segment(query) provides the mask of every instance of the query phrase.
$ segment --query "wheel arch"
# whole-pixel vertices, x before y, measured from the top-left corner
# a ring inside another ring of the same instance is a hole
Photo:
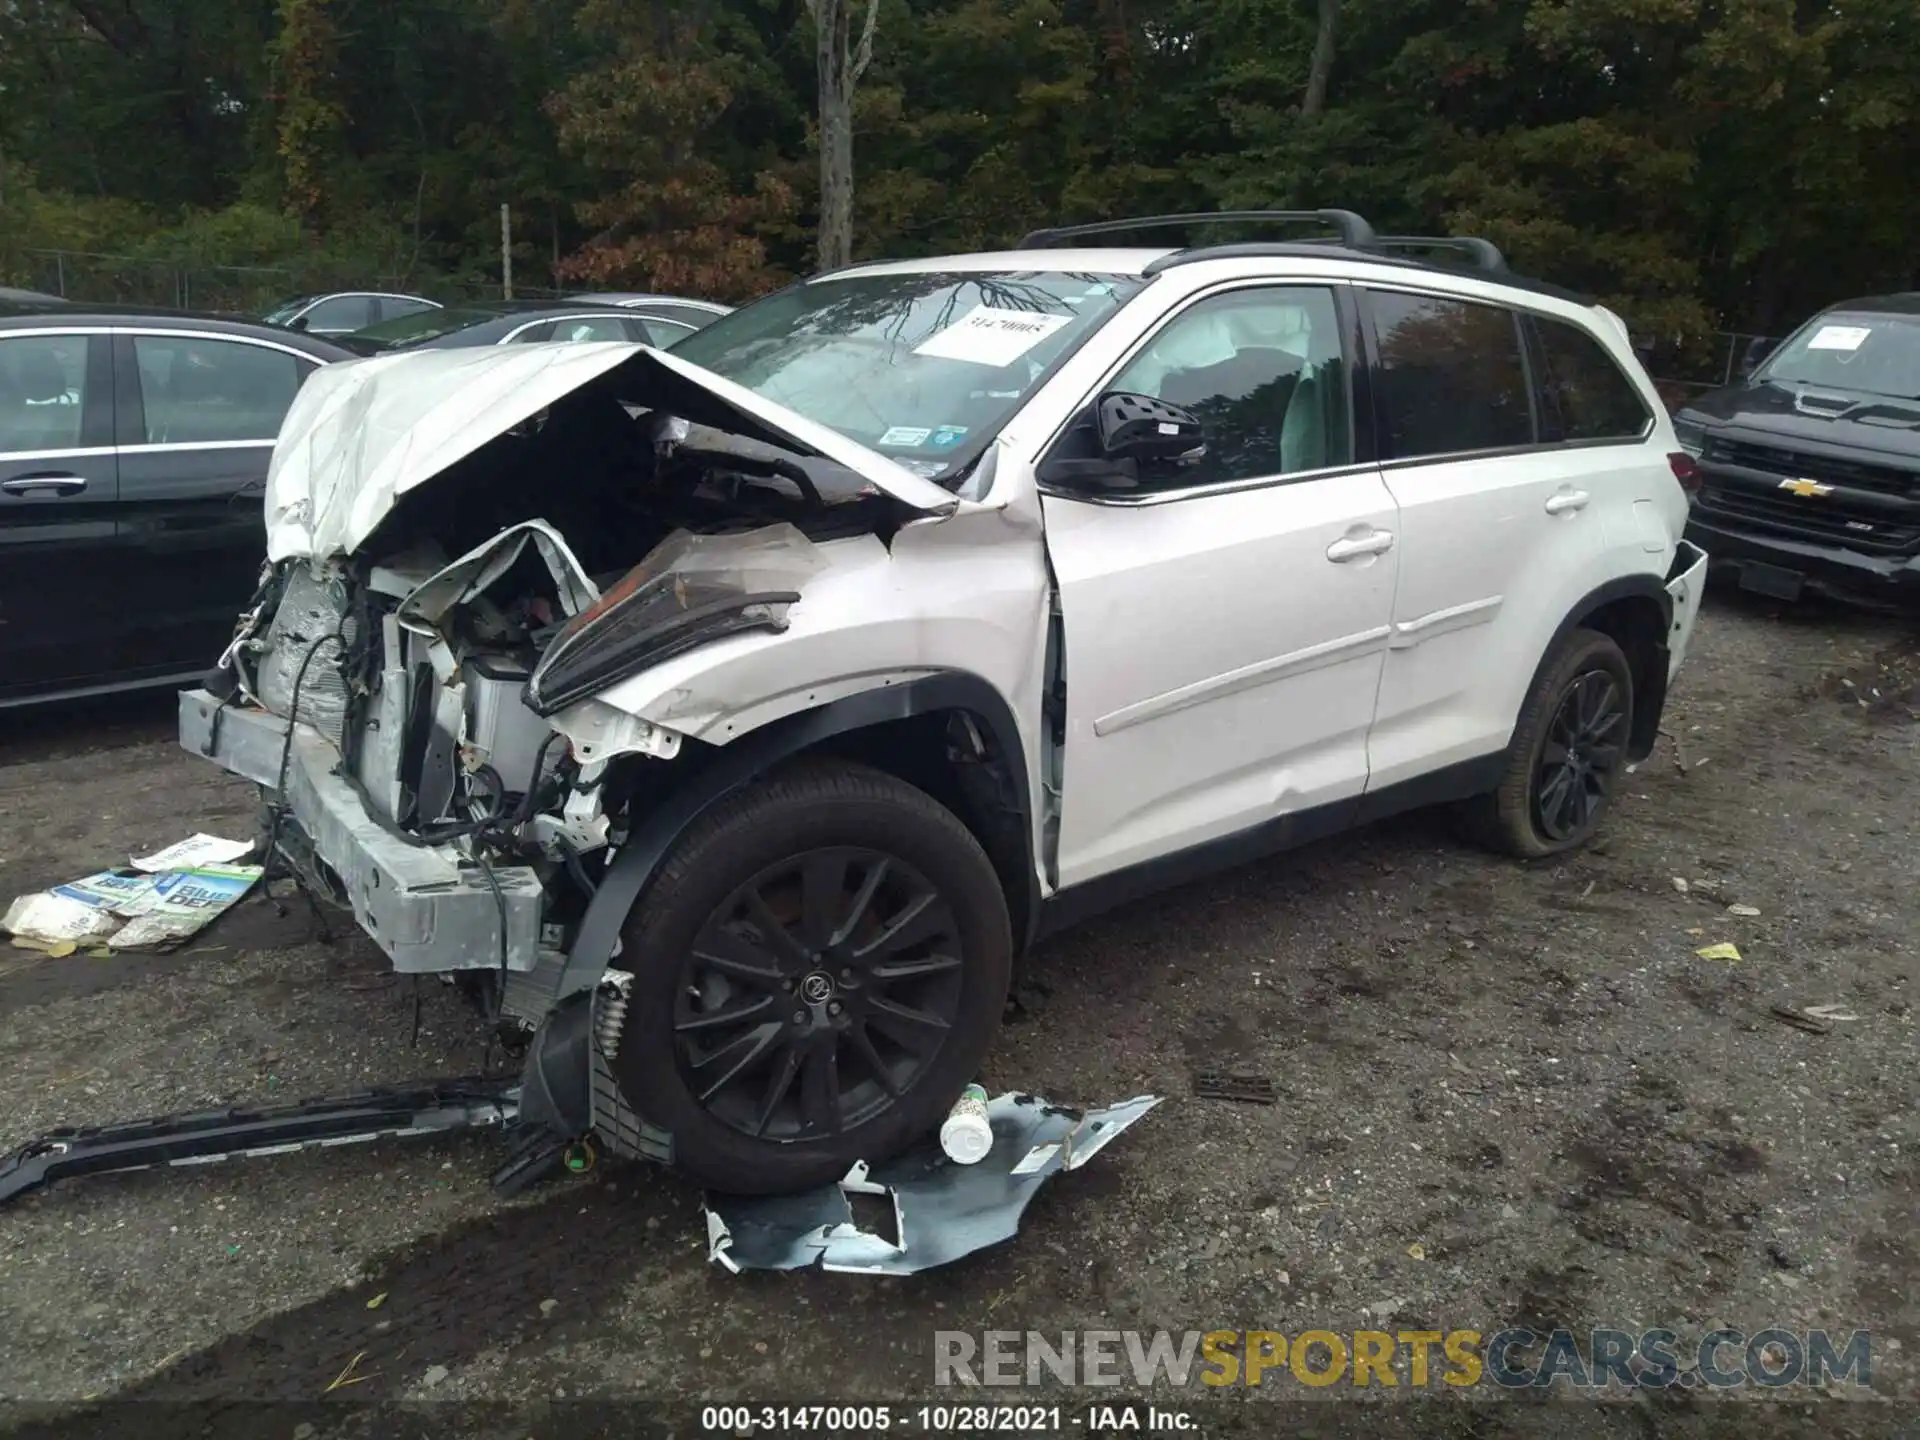
[[[1656,576],[1648,573],[1616,578],[1592,590],[1568,611],[1543,651],[1527,693],[1533,693],[1567,636],[1578,627],[1599,631],[1615,641],[1626,656],[1634,681],[1633,712],[1627,755],[1632,763],[1646,759],[1654,747],[1665,704],[1669,664],[1668,636],[1672,622],[1672,599]]]
[[[711,762],[671,789],[637,823],[600,880],[584,914],[555,994],[556,1000],[597,985],[615,951],[623,924],[678,838],[717,801],[777,767],[804,754],[827,754],[872,765],[927,790],[960,816],[993,861],[1006,894],[1017,955],[1031,939],[1041,906],[1032,848],[1032,797],[1024,744],[1009,701],[986,679],[964,672],[943,672],[833,700],[768,724],[720,748]],[[956,719],[1006,791],[997,805],[970,785],[961,773],[968,765],[938,752]]]

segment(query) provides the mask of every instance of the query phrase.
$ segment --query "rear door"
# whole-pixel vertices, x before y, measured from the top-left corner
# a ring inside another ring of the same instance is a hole
[[[211,664],[224,648],[237,615],[255,589],[265,552],[263,505],[267,469],[281,421],[301,384],[319,362],[288,347],[222,334],[156,330],[118,333],[114,339],[123,556],[145,599],[128,613],[126,645],[139,664],[154,674],[186,673]]]
[[[113,381],[108,337],[103,333],[50,330],[0,332],[0,702],[109,682],[114,674],[117,623],[128,597],[115,563],[117,470],[112,440]]]
[[[1515,309],[1475,299],[1381,286],[1362,290],[1371,324],[1383,476],[1399,508],[1403,540],[1390,646],[1369,751],[1370,791],[1488,756],[1506,747],[1527,687],[1550,638],[1575,603],[1605,580],[1635,567],[1614,554],[1623,544],[1637,555],[1630,487],[1618,483],[1636,442],[1573,441],[1538,378],[1539,355],[1528,342],[1530,321]]]

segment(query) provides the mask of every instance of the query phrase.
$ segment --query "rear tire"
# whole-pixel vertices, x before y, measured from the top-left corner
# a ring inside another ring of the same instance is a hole
[[[932,1132],[965,1085],[974,1079],[1003,1013],[1013,960],[1006,900],[991,862],[964,823],[924,792],[876,769],[844,763],[805,762],[721,801],[682,835],[623,929],[622,965],[636,976],[614,1069],[631,1106],[649,1122],[672,1132],[676,1165],[700,1183],[735,1193],[778,1193],[835,1181],[858,1159],[878,1163]]]
[[[1564,640],[1553,663],[1546,667],[1520,713],[1510,747],[1506,772],[1497,790],[1468,802],[1463,809],[1470,835],[1488,848],[1521,858],[1538,859],[1575,850],[1591,842],[1607,812],[1625,765],[1633,712],[1633,676],[1627,658],[1613,638],[1596,631],[1576,628]]]

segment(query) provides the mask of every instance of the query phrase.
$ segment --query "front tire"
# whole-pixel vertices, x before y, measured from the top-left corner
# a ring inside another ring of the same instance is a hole
[[[1593,839],[1611,803],[1619,778],[1624,772],[1633,711],[1633,676],[1627,658],[1613,638],[1596,631],[1577,628],[1568,635],[1523,707],[1509,752],[1508,767],[1499,789],[1468,804],[1467,819],[1475,838],[1490,848],[1522,858],[1542,858],[1578,849]]]
[[[987,1053],[1005,1004],[1012,963],[1011,930],[1004,893],[992,864],[964,823],[924,792],[883,772],[852,764],[807,762],[719,802],[680,838],[623,929],[622,965],[636,975],[614,1069],[628,1101],[642,1117],[672,1132],[676,1165],[702,1184],[737,1193],[778,1193],[837,1180],[855,1160],[881,1161],[933,1131]]]

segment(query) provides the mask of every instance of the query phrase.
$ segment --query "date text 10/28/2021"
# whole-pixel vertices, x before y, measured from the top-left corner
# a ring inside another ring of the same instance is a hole
[[[702,1408],[701,1430],[740,1436],[786,1434],[870,1435],[883,1432],[1057,1434],[1075,1432],[1098,1434],[1126,1432],[1199,1434],[1201,1424],[1190,1412],[1148,1404],[1119,1403],[1075,1406],[961,1404],[915,1405],[722,1405]]]

